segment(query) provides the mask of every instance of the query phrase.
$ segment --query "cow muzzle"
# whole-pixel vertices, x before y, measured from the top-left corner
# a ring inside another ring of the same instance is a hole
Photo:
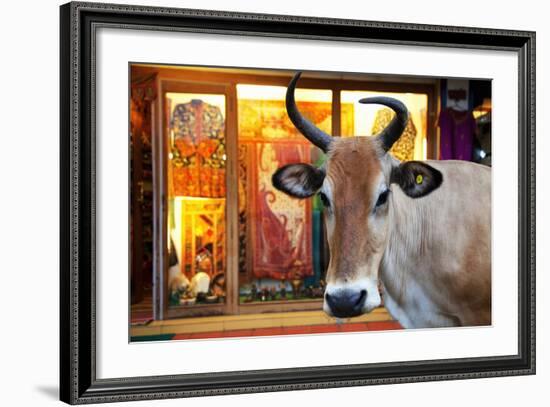
[[[381,305],[381,297],[378,288],[378,280],[374,278],[364,278],[353,282],[341,283],[329,283],[326,288],[325,295],[325,299],[323,309],[328,315],[340,318],[349,318],[370,312]]]
[[[367,289],[336,288],[332,290],[327,289],[325,296],[325,311],[331,315],[338,318],[345,318],[357,316],[363,313],[367,297]]]

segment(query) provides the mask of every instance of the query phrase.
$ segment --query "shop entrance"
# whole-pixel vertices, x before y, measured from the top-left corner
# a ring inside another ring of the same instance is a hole
[[[176,318],[226,315],[274,313],[322,309],[325,275],[329,259],[320,199],[294,200],[274,189],[270,177],[276,169],[286,164],[299,162],[322,165],[325,155],[301,136],[287,117],[284,98],[291,73],[282,71],[262,71],[132,65],[133,88],[135,78],[149,78],[152,97],[148,98],[151,153],[151,190],[152,244],[151,269],[152,288],[150,302],[155,320]],[[403,83],[378,80],[334,77],[329,74],[319,74],[317,78],[304,78],[296,92],[296,100],[301,113],[317,126],[335,137],[371,136],[391,120],[391,113],[381,108],[367,110],[356,102],[373,92],[386,94],[405,101],[411,112],[411,120],[403,140],[392,153],[403,159],[423,159],[436,157],[435,126],[435,84],[426,79],[423,83]],[[138,267],[139,259],[133,259],[133,270]]]

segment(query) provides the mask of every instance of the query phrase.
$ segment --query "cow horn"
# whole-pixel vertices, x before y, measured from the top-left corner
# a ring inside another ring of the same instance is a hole
[[[386,128],[385,128],[377,135],[377,139],[379,139],[384,150],[387,152],[400,137],[406,127],[409,117],[409,113],[405,105],[398,100],[388,97],[371,97],[367,98],[359,99],[359,103],[366,104],[381,104],[389,107],[397,114],[395,116]]]
[[[295,127],[312,143],[325,152],[327,152],[332,139],[332,137],[316,127],[313,124],[300,114],[295,101],[294,93],[297,82],[301,75],[301,72],[297,72],[290,82],[287,89],[286,98],[286,107],[288,115]]]

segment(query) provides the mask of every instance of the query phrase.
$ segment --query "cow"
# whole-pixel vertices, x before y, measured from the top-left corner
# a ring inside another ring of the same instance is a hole
[[[326,162],[318,168],[306,163],[295,163],[282,166],[271,177],[275,188],[293,197],[303,199],[318,194],[322,200],[330,257],[327,273],[323,310],[334,318],[348,318],[367,313],[382,305],[405,328],[418,328],[491,325],[491,168],[473,163],[453,160],[439,161],[435,160],[400,162],[388,152],[404,131],[409,115],[406,105],[395,99],[383,96],[360,99],[360,103],[385,105],[396,113],[386,128],[373,137],[332,137],[315,126],[300,114],[295,102],[294,91],[301,73],[297,73],[288,85],[286,96],[287,113],[295,127],[312,143],[326,153]]]

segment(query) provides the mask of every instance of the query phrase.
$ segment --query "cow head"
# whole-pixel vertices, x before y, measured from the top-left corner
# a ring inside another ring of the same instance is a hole
[[[382,303],[378,289],[378,270],[389,239],[388,217],[392,200],[392,184],[397,184],[410,198],[421,198],[440,186],[443,174],[426,164],[414,161],[402,163],[386,153],[401,135],[407,123],[409,115],[406,106],[393,98],[377,97],[362,99],[360,103],[373,103],[385,105],[393,109],[396,115],[385,129],[374,137],[333,138],[316,127],[299,113],[295,101],[294,92],[300,73],[294,76],[287,89],[286,106],[288,114],[294,125],[307,139],[327,153],[327,160],[321,168],[302,163],[290,164],[278,169],[273,175],[272,182],[275,187],[293,197],[304,198],[319,194],[325,208],[324,215],[330,252],[330,261],[327,272],[324,311],[336,317],[352,317],[372,310]]]

